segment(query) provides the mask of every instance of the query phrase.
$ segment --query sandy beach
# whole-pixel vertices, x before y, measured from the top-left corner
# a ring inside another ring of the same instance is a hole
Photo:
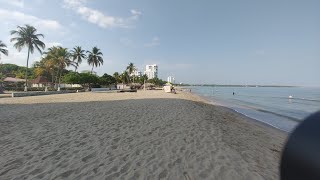
[[[287,134],[241,115],[227,108],[208,104],[201,98],[186,92],[178,92],[178,94],[168,94],[161,91],[139,91],[135,93],[80,93],[14,98],[0,98],[0,179],[184,179],[188,180],[195,179],[279,179],[279,163],[282,147],[286,139]]]

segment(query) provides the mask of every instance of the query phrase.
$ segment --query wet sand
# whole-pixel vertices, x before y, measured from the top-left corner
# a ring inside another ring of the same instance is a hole
[[[82,93],[0,99],[0,179],[166,179],[279,179],[278,169],[281,150],[287,134],[263,124],[256,122],[229,109],[204,103],[203,99],[188,93],[168,94],[161,91],[140,91],[136,93]]]

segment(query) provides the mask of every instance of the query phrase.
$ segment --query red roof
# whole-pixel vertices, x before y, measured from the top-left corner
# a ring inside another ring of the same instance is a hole
[[[6,77],[5,79],[4,77],[4,82],[25,82],[25,80],[23,79],[16,78],[10,77]]]
[[[47,78],[42,76],[38,76],[37,78],[31,81],[31,83],[36,84],[48,83],[48,82]]]

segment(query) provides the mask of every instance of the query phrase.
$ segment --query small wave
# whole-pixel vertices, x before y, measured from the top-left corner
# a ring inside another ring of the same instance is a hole
[[[271,114],[276,115],[276,116],[285,118],[296,122],[301,122],[301,120],[296,118],[285,115],[270,111],[262,109],[254,109],[260,112],[268,113]]]
[[[296,98],[294,98],[296,97],[290,98],[294,100],[294,99],[298,100],[309,101],[316,102],[320,102],[320,100],[316,99],[312,99],[302,98]]]
[[[237,96],[243,97],[258,98],[265,98],[280,99],[289,99],[294,100],[309,101],[316,102],[320,102],[320,99],[314,99],[304,98],[291,96],[285,97],[281,96],[283,97],[275,96],[261,96],[249,95],[237,94]]]
[[[257,118],[251,117],[253,116],[247,115],[248,114],[242,112],[235,109],[231,109],[238,113],[243,115],[247,117],[255,120],[268,125],[274,128],[278,129],[282,131],[288,132],[289,134],[290,130],[283,129],[271,123],[261,120],[260,120]]]
[[[320,100],[318,99],[311,99],[305,98],[293,97],[295,96],[289,97],[290,96],[286,97],[269,97],[267,98],[280,99],[284,99],[288,100],[286,99],[294,100],[309,101],[316,102],[320,102]],[[257,95],[256,97],[258,97]]]

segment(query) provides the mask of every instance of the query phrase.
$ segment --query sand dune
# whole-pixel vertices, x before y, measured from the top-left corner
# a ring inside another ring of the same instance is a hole
[[[0,98],[0,179],[278,179],[278,170],[280,153],[286,134],[246,118],[225,108],[202,103],[200,98],[186,93],[172,94],[166,94],[161,91],[149,91],[144,92],[120,94],[100,93],[85,93],[16,98]]]

